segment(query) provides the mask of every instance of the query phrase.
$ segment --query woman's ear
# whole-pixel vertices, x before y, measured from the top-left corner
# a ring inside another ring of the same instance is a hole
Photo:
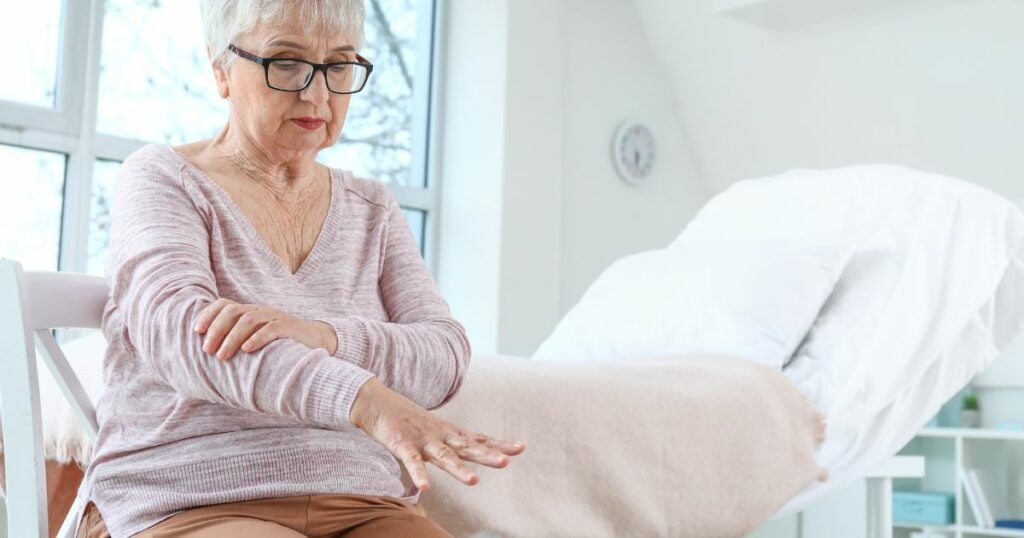
[[[219,96],[225,99],[230,96],[228,81],[228,76],[226,70],[217,62],[213,61],[211,48],[207,46],[208,57],[211,61],[211,65],[215,78]]]
[[[216,64],[214,64],[213,69],[216,81],[218,92],[221,98],[227,99],[230,94],[229,89],[227,72],[223,68]]]

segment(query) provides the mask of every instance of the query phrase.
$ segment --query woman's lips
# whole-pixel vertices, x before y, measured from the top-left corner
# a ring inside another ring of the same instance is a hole
[[[291,120],[301,127],[307,130],[315,130],[319,128],[326,122],[322,119],[307,117],[301,118],[295,118]]]

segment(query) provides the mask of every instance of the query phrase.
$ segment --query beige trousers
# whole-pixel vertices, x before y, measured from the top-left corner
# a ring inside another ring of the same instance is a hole
[[[138,538],[205,537],[232,538],[280,538],[325,537],[365,538],[411,536],[426,538],[453,538],[426,514],[421,507],[393,497],[345,494],[270,498],[205,506],[180,512],[135,535]],[[85,510],[76,538],[110,538],[109,534],[97,507],[90,501]]]

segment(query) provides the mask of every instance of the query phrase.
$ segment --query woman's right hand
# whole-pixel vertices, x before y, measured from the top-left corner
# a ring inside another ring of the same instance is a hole
[[[478,476],[469,468],[464,460],[472,461],[496,468],[502,468],[508,465],[511,456],[523,453],[525,444],[494,439],[484,435],[463,430],[430,412],[397,392],[392,390],[373,376],[360,389],[352,406],[350,417],[351,422],[387,448],[393,454],[402,461],[415,485],[422,490],[430,489],[424,461],[432,463],[469,485],[478,484]]]

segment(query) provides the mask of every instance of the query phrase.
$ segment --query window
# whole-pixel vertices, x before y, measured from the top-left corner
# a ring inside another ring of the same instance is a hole
[[[177,144],[213,137],[226,123],[228,104],[218,96],[207,59],[198,0],[179,1],[127,0],[38,0],[24,4],[21,16],[0,23],[0,46],[30,53],[12,57],[8,72],[23,73],[23,78],[7,77],[0,91],[0,163],[13,196],[4,196],[0,256],[19,260],[27,270],[57,269],[103,275],[109,225],[109,204],[121,160],[147,142]],[[361,53],[376,65],[364,92],[354,95],[339,143],[319,154],[320,162],[387,183],[400,203],[429,266],[435,267],[438,185],[429,176],[431,93],[436,35],[434,0],[366,0],[365,42]]]
[[[426,212],[419,210],[403,208],[403,212],[409,224],[415,238],[421,246],[421,252],[424,240],[425,216]]]
[[[0,19],[0,40],[8,51],[4,60],[5,75],[0,88],[0,99],[51,108],[55,103],[58,58],[59,30],[61,15],[61,0],[38,0],[23,8],[29,11],[28,16],[16,16],[12,13]]]
[[[90,208],[87,263],[86,272],[91,274],[104,275],[105,254],[107,250],[110,219],[110,203],[118,168],[120,164],[118,161],[104,160],[95,160],[93,168],[91,202]]]
[[[403,0],[388,2],[377,0],[366,0],[365,42],[362,54],[374,63],[374,72],[360,99],[352,99],[348,117],[355,121],[347,122],[339,144],[321,153],[321,161],[333,166],[350,167],[358,175],[377,178],[388,183],[413,187],[426,187],[426,175],[413,169],[414,96],[419,84],[428,77],[418,75],[416,70],[418,58],[416,53],[418,4],[426,0]]]
[[[16,252],[20,254],[19,260],[27,270],[57,270],[66,160],[63,154],[4,145],[0,145],[0,160],[6,169],[18,171],[4,176],[5,196],[0,196],[0,214],[4,215],[4,232],[0,242],[0,248],[4,252]]]
[[[228,111],[227,104],[216,93],[214,80],[208,63],[198,1],[155,2],[143,0],[107,0],[103,30],[97,123],[97,132],[124,138],[168,143],[173,145],[213,137],[223,125]]]

